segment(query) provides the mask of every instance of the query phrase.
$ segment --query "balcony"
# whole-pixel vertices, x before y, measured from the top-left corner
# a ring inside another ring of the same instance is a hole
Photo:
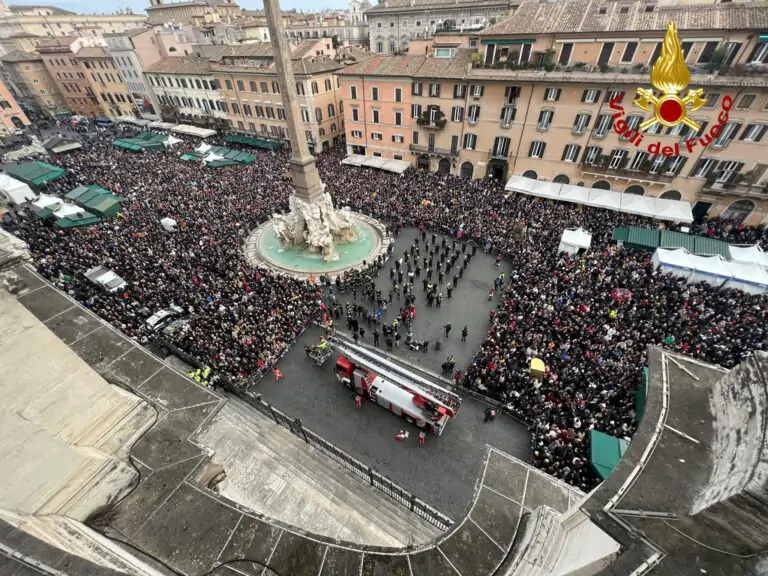
[[[581,173],[596,176],[603,176],[632,181],[639,181],[657,183],[661,182],[666,183],[672,182],[676,176],[672,174],[653,174],[647,171],[647,169],[632,170],[624,168],[610,168],[609,166],[601,164],[594,164],[585,162],[580,164]]]
[[[427,146],[411,144],[408,149],[414,153],[425,154],[438,157],[450,157],[455,158],[459,156],[459,149],[444,149],[431,146]]]
[[[729,196],[734,195],[757,199],[768,199],[768,184],[755,184],[743,183],[737,177],[736,181],[723,183],[708,179],[702,186],[702,192],[718,196]]]
[[[489,152],[489,159],[494,160],[500,160],[507,161],[509,158],[509,151],[491,149]]]

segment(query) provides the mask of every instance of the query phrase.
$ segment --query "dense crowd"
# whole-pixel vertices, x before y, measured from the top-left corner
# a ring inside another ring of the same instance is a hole
[[[487,335],[469,367],[463,367],[463,385],[504,403],[531,426],[534,436],[534,464],[587,491],[596,481],[588,467],[587,435],[592,428],[620,437],[631,437],[636,427],[635,398],[648,345],[660,345],[731,368],[750,351],[767,347],[768,299],[686,282],[659,273],[650,263],[650,254],[627,251],[610,240],[613,227],[624,225],[657,226],[642,217],[545,202],[520,195],[507,197],[500,183],[413,171],[400,175],[341,166],[341,150],[320,155],[317,166],[337,205],[371,214],[397,226],[419,226],[468,239],[508,259],[512,269],[491,318]],[[255,152],[257,160],[253,165],[214,169],[178,160],[178,151],[152,154],[121,153],[110,148],[108,137],[96,136],[87,148],[55,160],[68,170],[65,179],[52,185],[54,193],[64,193],[79,184],[97,184],[127,198],[121,217],[96,227],[62,233],[29,215],[19,224],[19,233],[30,245],[40,272],[130,336],[144,343],[150,336],[144,321],[156,310],[174,304],[190,312],[192,321],[176,338],[176,344],[218,374],[238,380],[267,370],[319,311],[322,293],[315,287],[248,266],[240,252],[247,233],[274,212],[285,208],[291,189],[282,176],[288,168],[288,154]],[[768,243],[767,231],[710,220],[695,231],[736,243]],[[115,294],[99,291],[78,274],[101,263],[129,281],[128,288]],[[562,229],[581,225],[593,234],[591,250],[574,258],[556,252]],[[541,358],[548,368],[544,378],[533,378],[528,367],[531,358]],[[158,223],[164,216],[176,219],[180,231],[169,234]]]

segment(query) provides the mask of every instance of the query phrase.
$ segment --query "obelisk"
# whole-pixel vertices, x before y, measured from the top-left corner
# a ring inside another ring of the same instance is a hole
[[[323,187],[315,163],[315,158],[311,155],[305,135],[299,127],[300,110],[291,57],[291,52],[282,23],[281,11],[277,0],[264,0],[263,4],[271,39],[278,79],[281,89],[288,135],[293,153],[290,160],[295,195],[304,202],[312,203],[322,195]]]

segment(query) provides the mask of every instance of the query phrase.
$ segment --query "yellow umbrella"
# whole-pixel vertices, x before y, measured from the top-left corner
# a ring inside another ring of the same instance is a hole
[[[546,367],[544,363],[541,359],[537,358],[532,358],[530,365],[531,376],[537,378],[543,378],[546,372]]]

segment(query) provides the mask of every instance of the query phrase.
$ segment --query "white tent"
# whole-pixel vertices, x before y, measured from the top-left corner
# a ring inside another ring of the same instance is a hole
[[[587,250],[591,245],[592,234],[581,228],[575,229],[567,229],[563,232],[559,246],[558,252],[567,252],[570,254],[576,254],[580,250]]]
[[[693,218],[691,206],[689,202],[659,198],[654,198],[655,211],[654,218],[671,221],[689,223],[693,222]]]
[[[504,189],[511,192],[518,192],[530,194],[537,181],[533,179],[520,176],[511,176]]]
[[[8,203],[19,205],[31,200],[34,200],[37,195],[28,185],[5,174],[0,174],[0,195],[4,196]]]
[[[162,227],[167,231],[171,232],[177,230],[177,221],[172,218],[167,217],[160,220]]]
[[[38,208],[44,208],[62,203],[61,199],[57,197],[45,194],[40,194],[38,198],[33,201],[31,204]]]
[[[589,191],[589,197],[585,204],[594,207],[602,208],[617,211],[619,211],[621,207],[621,194],[610,190],[595,189],[591,188]]]
[[[350,154],[342,160],[342,164],[347,165],[379,169],[393,173],[402,174],[411,167],[411,163],[404,160],[391,159],[380,157]]]
[[[199,146],[193,151],[198,154],[202,154],[200,155],[206,154],[210,149],[211,151],[211,146],[205,142],[201,142]]]
[[[695,265],[688,251],[682,248],[670,249],[658,248],[653,255],[652,260],[653,264],[659,268],[664,272],[690,280],[693,276],[695,272]]]
[[[81,213],[86,211],[84,209],[76,205],[67,203],[62,203],[59,209],[54,212],[54,216],[59,219],[68,217],[72,215]]]
[[[562,185],[560,190],[558,200],[563,201],[572,202],[578,204],[587,204],[590,194],[590,190],[581,186],[569,185]]]
[[[746,293],[753,294],[762,294],[768,291],[768,273],[755,263],[732,262],[728,262],[727,265],[733,277],[725,283],[724,287],[740,290]]]
[[[627,213],[650,217],[655,217],[655,205],[654,198],[638,195],[626,193],[621,195],[621,205],[620,210]]]
[[[212,152],[209,152],[203,159],[203,164],[207,164],[214,161],[223,160],[225,159],[224,156],[219,155]]]
[[[163,142],[166,147],[171,147],[174,145],[182,142],[182,140],[171,135],[167,135],[169,136]]]
[[[216,130],[203,128],[190,125],[180,124],[175,126],[170,129],[171,132],[205,138],[216,135]]]
[[[732,261],[751,264],[755,264],[764,268],[768,268],[768,255],[761,249],[759,245],[749,246],[744,246],[730,245],[729,248],[730,256]]]
[[[695,269],[691,281],[696,282],[706,282],[714,286],[720,287],[733,277],[726,262],[720,255],[707,256],[693,255],[691,258],[694,264]]]
[[[556,200],[559,198],[560,190],[562,186],[561,184],[545,181],[536,180],[538,181],[534,181],[534,185],[529,194],[540,197]]]

